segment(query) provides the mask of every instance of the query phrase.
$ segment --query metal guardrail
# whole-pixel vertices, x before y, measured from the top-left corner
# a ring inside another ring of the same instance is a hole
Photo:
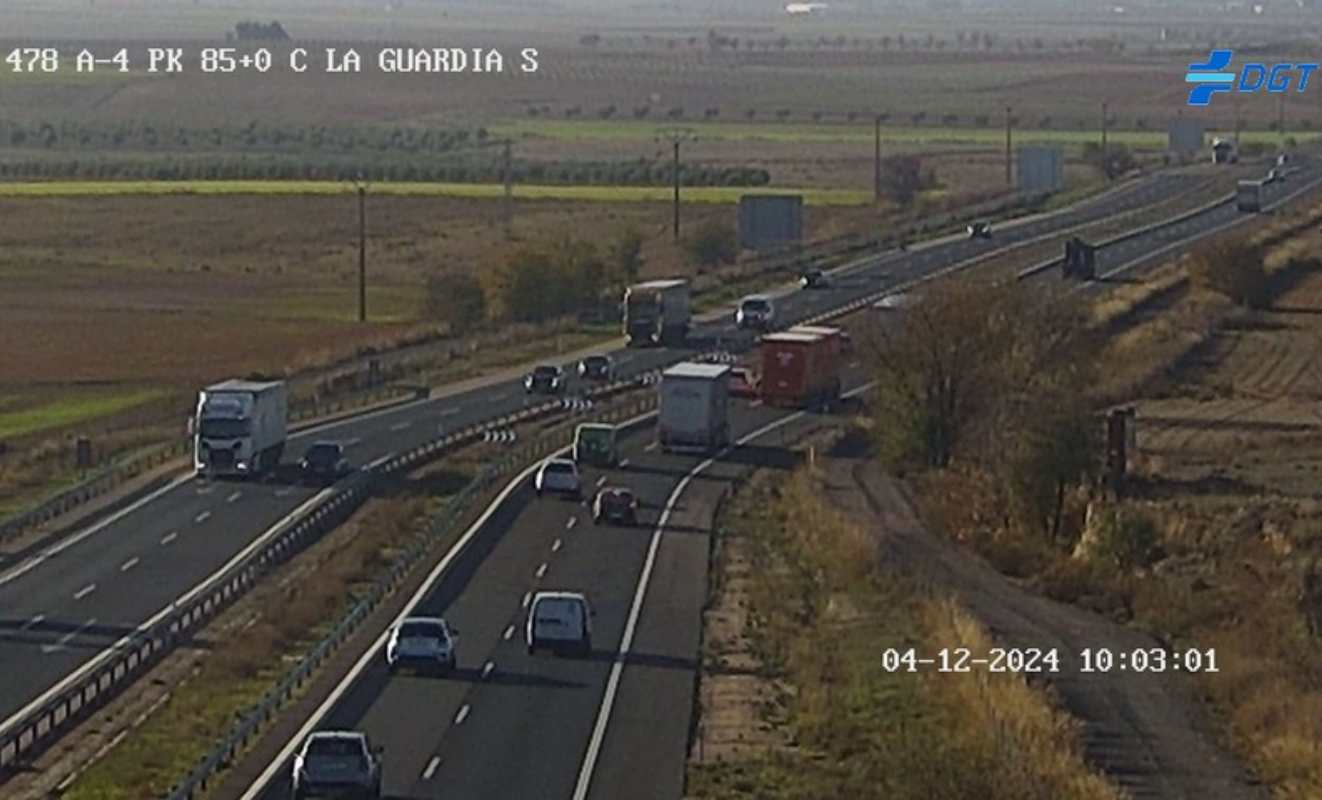
[[[454,449],[480,440],[486,431],[560,414],[572,418],[579,415],[556,399],[542,403],[443,435],[357,474],[322,503],[310,509],[248,557],[224,573],[189,592],[187,598],[156,624],[130,634],[83,669],[87,675],[0,733],[0,774],[51,742],[55,734],[108,700],[118,688],[133,680],[192,631],[248,589],[266,573],[340,523],[370,495],[378,478],[431,461]],[[654,369],[612,382],[589,393],[593,401],[606,399],[649,384]],[[506,455],[493,469],[507,469],[506,465],[528,457],[540,444],[531,444]]]
[[[0,542],[4,542],[70,511],[169,461],[187,455],[192,440],[182,439],[176,442],[160,445],[121,459],[71,487],[0,523]],[[325,404],[310,404],[290,409],[290,423],[338,414],[396,396],[402,398],[412,391],[411,387],[387,386],[358,395],[353,398]]]
[[[185,779],[171,788],[166,796],[171,800],[189,800],[207,789],[212,778],[238,755],[282,706],[286,704],[335,650],[347,640],[393,592],[430,550],[461,526],[473,502],[484,495],[501,479],[528,463],[564,448],[572,442],[573,429],[564,428],[537,438],[524,447],[485,469],[461,489],[431,521],[424,535],[415,540],[368,589],[364,597],[344,613],[333,629],[324,637],[256,703],[241,715],[239,720],[209,754],[201,759]],[[631,402],[619,404],[583,419],[597,422],[617,422],[638,416],[656,407],[656,393],[650,393]],[[373,480],[435,458],[439,451],[429,451],[425,446],[384,464]]]

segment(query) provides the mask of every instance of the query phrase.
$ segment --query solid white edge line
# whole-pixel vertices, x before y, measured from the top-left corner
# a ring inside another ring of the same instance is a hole
[[[86,674],[99,668],[102,662],[126,645],[135,634],[151,628],[171,613],[177,607],[185,604],[209,587],[210,583],[247,557],[284,529],[295,518],[307,508],[319,501],[332,490],[326,489],[313,496],[270,527],[239,553],[205,579],[149,619],[89,660],[21,709],[0,723],[0,731],[5,730],[62,692]],[[178,535],[175,531],[163,538],[162,544]]]
[[[385,645],[390,629],[404,620],[422,601],[453,562],[466,548],[468,544],[511,494],[519,489],[540,466],[544,459],[539,459],[512,478],[432,570],[393,622],[377,638],[354,664],[352,668],[275,756],[239,800],[252,800],[262,793],[297,747],[348,690]],[[618,428],[626,428],[656,416],[656,411],[651,411],[621,423]],[[547,456],[553,457],[569,452],[573,446],[567,446]],[[515,626],[506,629],[511,636]],[[524,596],[530,600],[531,594]]]
[[[154,501],[161,496],[195,478],[195,473],[189,473],[178,478],[92,525],[58,542],[0,576],[0,586],[21,576],[50,557],[59,554],[142,507]]]
[[[685,475],[667,499],[665,507],[654,529],[645,561],[637,586],[619,649],[614,661],[573,795],[573,800],[585,800],[590,788],[591,778],[610,717],[625,661],[630,649],[665,526],[680,497],[692,479],[706,470],[718,459],[730,451],[807,415],[808,411],[798,411],[766,425],[740,438],[734,443],[701,462]],[[849,398],[870,389],[874,383],[870,382],[842,395]]]

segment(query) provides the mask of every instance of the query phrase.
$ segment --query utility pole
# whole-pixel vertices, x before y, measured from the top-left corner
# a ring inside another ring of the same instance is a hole
[[[680,149],[682,142],[693,140],[693,132],[689,129],[668,129],[658,133],[659,139],[669,142],[672,146],[673,156],[672,170],[673,174],[673,237],[675,241],[679,241],[680,231]]]
[[[1006,183],[1008,187],[1013,187],[1012,166],[1012,107],[1007,105],[1005,111],[1005,123],[1006,127],[1005,140],[1005,169]]]
[[[512,188],[512,140],[506,139],[503,146],[504,209],[505,227],[505,237],[508,241],[513,238],[513,211]]]
[[[874,117],[874,203],[880,204],[882,200],[881,161],[881,126],[882,116],[879,114]]]
[[[359,225],[359,322],[366,322],[367,317],[366,304],[366,245],[365,222],[365,201],[367,186],[360,175],[356,183],[358,195]]]
[[[1103,171],[1108,180],[1111,178],[1108,166],[1107,151],[1108,102],[1104,101],[1101,104],[1102,117],[1101,122],[1101,159],[1103,167]]]

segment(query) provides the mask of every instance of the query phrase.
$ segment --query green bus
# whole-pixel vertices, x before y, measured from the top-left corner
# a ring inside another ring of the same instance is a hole
[[[615,425],[587,423],[578,425],[575,431],[572,456],[575,463],[612,467],[618,463],[617,436]]]

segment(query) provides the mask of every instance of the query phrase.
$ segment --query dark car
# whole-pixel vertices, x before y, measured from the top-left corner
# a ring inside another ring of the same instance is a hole
[[[300,467],[305,478],[321,482],[334,482],[353,471],[344,453],[343,446],[338,443],[322,441],[311,445],[300,462]]]
[[[578,366],[578,374],[582,379],[597,381],[610,381],[613,374],[613,362],[607,355],[592,355],[581,360]]]
[[[529,394],[537,393],[542,394],[558,394],[564,390],[565,382],[563,370],[559,366],[543,365],[537,367],[525,377],[524,382],[525,392]]]
[[[984,221],[979,221],[971,224],[966,227],[968,238],[973,239],[979,238],[986,239],[991,239],[991,226],[989,222]]]
[[[831,279],[822,269],[812,269],[804,273],[800,280],[801,286],[806,289],[830,288],[831,284]]]
[[[606,486],[599,491],[594,499],[592,507],[593,519],[594,524],[599,524],[603,521],[628,525],[637,525],[637,499],[630,489],[617,486]]]

